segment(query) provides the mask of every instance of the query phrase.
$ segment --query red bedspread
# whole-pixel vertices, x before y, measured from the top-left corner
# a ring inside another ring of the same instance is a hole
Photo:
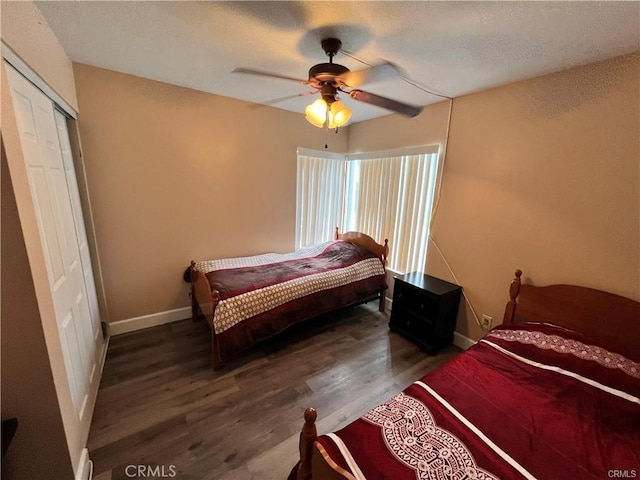
[[[496,328],[475,345],[443,367],[433,371],[390,400],[334,434],[318,437],[318,443],[336,464],[359,479],[492,479],[496,478],[583,479],[631,478],[640,476],[640,365],[622,356],[605,350],[571,332],[548,325],[523,324]]]

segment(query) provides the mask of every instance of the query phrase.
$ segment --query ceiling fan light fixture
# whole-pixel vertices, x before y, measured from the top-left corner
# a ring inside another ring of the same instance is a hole
[[[330,108],[325,100],[320,98],[316,100],[306,107],[305,112],[305,117],[308,122],[319,128],[325,127],[324,126],[328,116],[328,126],[331,130],[345,125],[350,119],[352,115],[352,111],[345,105],[341,101],[337,100],[331,103]]]
[[[345,125],[350,119],[352,115],[352,111],[345,105],[341,101],[337,100],[331,104],[330,111],[330,119],[329,128],[337,128]]]
[[[322,128],[326,120],[327,112],[327,103],[321,97],[307,106],[305,110],[305,117],[308,122],[317,127]]]

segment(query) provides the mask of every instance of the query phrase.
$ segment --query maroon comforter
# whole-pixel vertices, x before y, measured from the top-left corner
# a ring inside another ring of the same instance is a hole
[[[296,323],[342,307],[373,299],[382,291],[387,288],[384,267],[380,259],[365,249],[345,241],[329,242],[319,254],[303,258],[297,258],[275,263],[223,269],[205,273],[212,288],[219,291],[221,300],[216,307],[214,318],[215,339],[222,359],[277,333]]]
[[[548,325],[523,324],[496,328],[475,345],[443,367],[430,373],[395,397],[334,434],[319,437],[318,444],[337,465],[357,478],[402,480],[429,479],[505,479],[518,478],[559,479],[596,479],[640,477],[640,365],[622,356],[605,350],[569,331]]]

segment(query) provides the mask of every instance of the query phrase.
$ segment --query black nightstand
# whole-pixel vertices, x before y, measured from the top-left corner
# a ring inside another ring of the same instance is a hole
[[[394,277],[395,282],[392,308],[389,325],[391,330],[397,331],[406,336],[430,353],[434,353],[439,349],[452,343],[458,309],[462,288],[459,286],[419,272],[414,272]]]

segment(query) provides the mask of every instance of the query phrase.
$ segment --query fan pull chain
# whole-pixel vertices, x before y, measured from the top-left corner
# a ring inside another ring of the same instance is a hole
[[[325,144],[324,148],[328,150],[328,133],[329,129],[330,111],[330,105],[327,105],[326,113],[325,130]]]

